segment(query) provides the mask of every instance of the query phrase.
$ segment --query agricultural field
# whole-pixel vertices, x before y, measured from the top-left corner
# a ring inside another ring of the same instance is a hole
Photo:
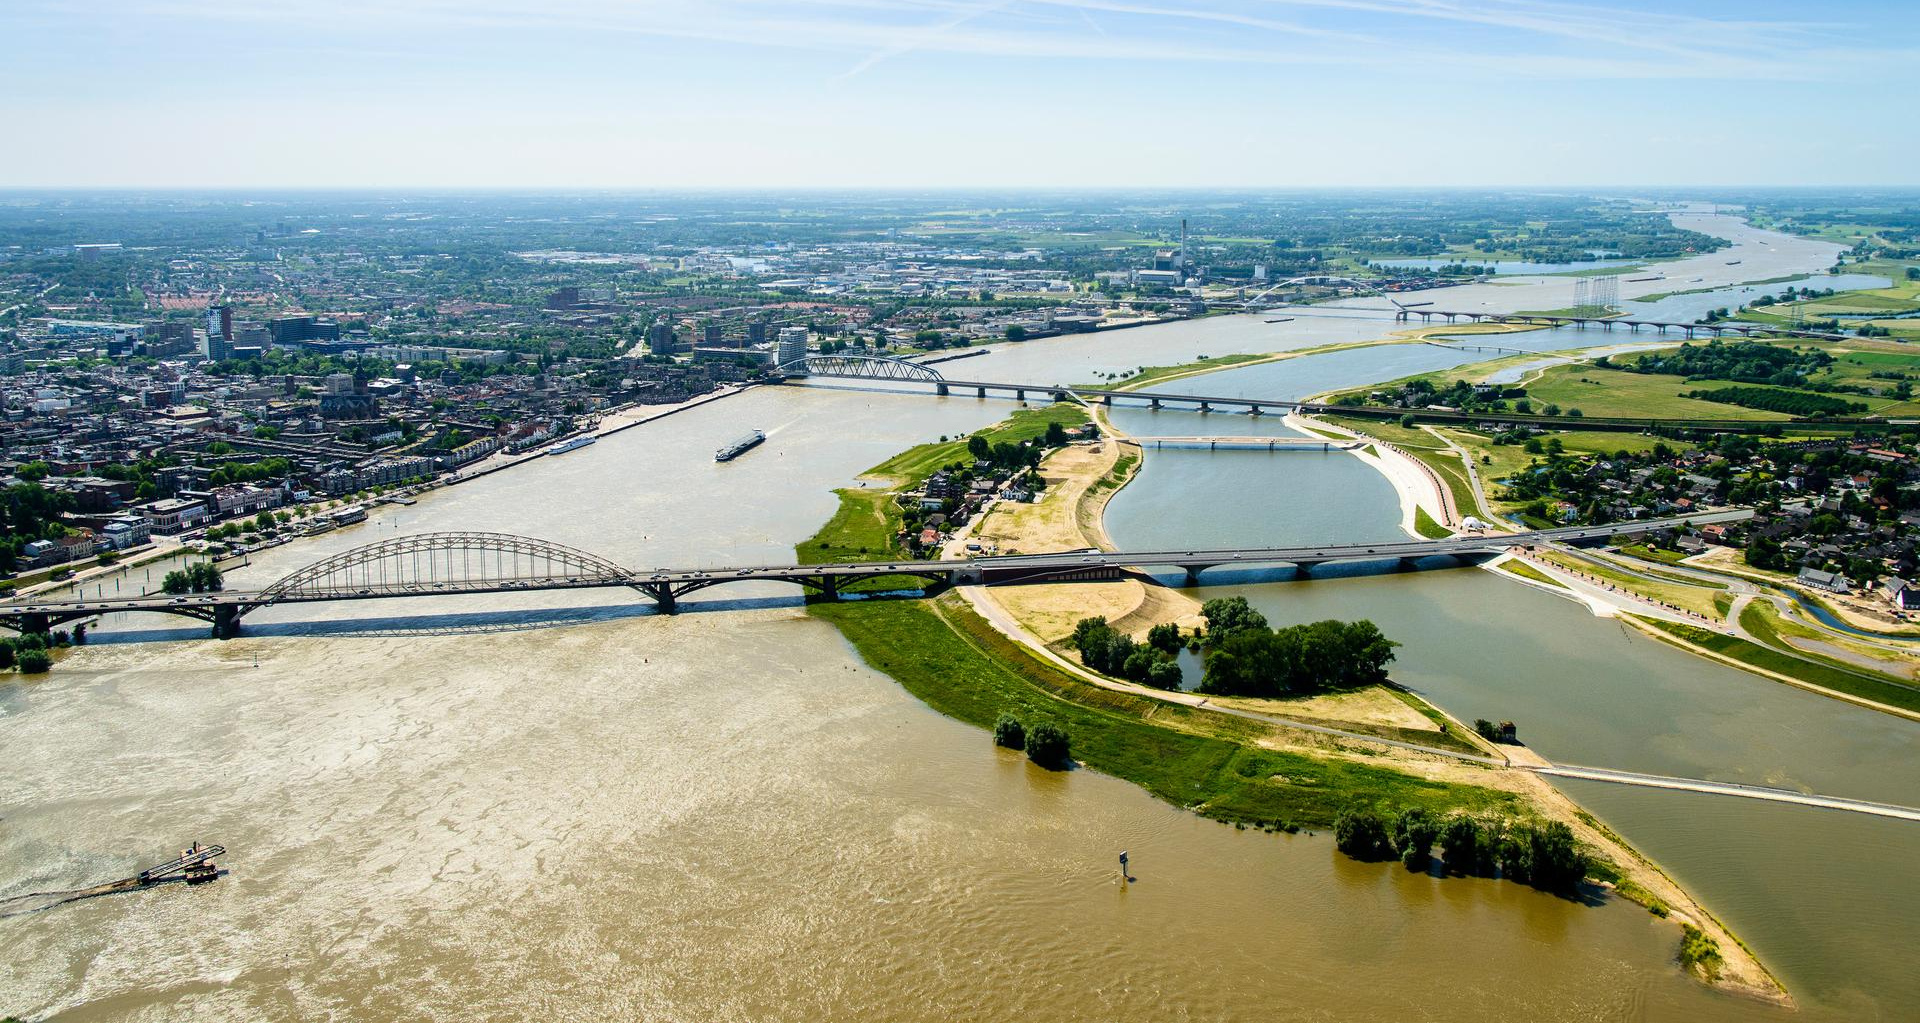
[[[1725,419],[1746,419],[1762,422],[1789,419],[1787,414],[1682,396],[1691,391],[1747,387],[1797,394],[1813,394],[1802,389],[1765,387],[1714,380],[1695,380],[1668,374],[1645,374],[1599,369],[1585,363],[1550,367],[1525,386],[1536,407],[1552,402],[1566,409],[1578,408],[1587,416]],[[1865,404],[1870,415],[1908,416],[1920,414],[1920,403],[1881,396],[1842,394],[1830,397]],[[1849,372],[1836,368],[1832,381],[1891,387],[1893,381],[1872,381],[1869,377],[1878,358],[1848,365]],[[1843,349],[1882,355],[1881,349],[1897,347],[1864,340],[1834,347],[1837,362]],[[1912,362],[1920,376],[1920,352],[1916,352]]]
[[[1536,408],[1556,403],[1564,410],[1579,409],[1586,416],[1630,418],[1732,419],[1761,422],[1787,420],[1784,414],[1683,397],[1687,391],[1712,388],[1712,384],[1690,383],[1683,377],[1663,374],[1643,374],[1597,369],[1585,363],[1550,367],[1525,386]]]

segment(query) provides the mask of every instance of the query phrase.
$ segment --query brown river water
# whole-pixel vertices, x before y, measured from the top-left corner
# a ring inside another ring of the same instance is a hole
[[[834,630],[801,614],[787,589],[708,590],[704,605],[671,619],[615,593],[383,601],[260,613],[242,638],[221,644],[170,618],[125,617],[43,679],[0,682],[0,896],[121,877],[196,838],[229,846],[228,877],[204,889],[160,888],[0,920],[0,1014],[67,1020],[954,1020],[1745,1020],[1912,1019],[1914,1003],[1875,1001],[1841,954],[1793,944],[1795,899],[1765,929],[1814,994],[1793,1014],[1709,992],[1671,965],[1678,930],[1627,904],[1582,905],[1507,883],[1429,877],[1343,859],[1325,836],[1246,833],[1203,820],[1090,770],[1051,774],[990,745],[984,732],[938,716],[860,662]],[[633,566],[779,562],[833,510],[832,489],[909,442],[973,428],[1005,415],[1007,404],[841,390],[759,390],[375,515],[372,522],[261,554],[231,584],[252,587],[325,555],[382,537],[431,529],[496,529],[568,542]],[[1732,856],[1763,857],[1739,808],[1684,812],[1617,800],[1601,807],[1692,856],[1685,878],[1751,916],[1770,905],[1752,868],[1712,877],[1711,843],[1732,837]],[[1446,637],[1419,627],[1419,600],[1449,607],[1477,592],[1439,581],[1394,599],[1413,641],[1402,662],[1443,699],[1478,700],[1456,656],[1412,657]],[[1793,856],[1782,884],[1826,883],[1873,920],[1869,894],[1900,855],[1846,857],[1823,882]],[[1127,331],[1119,354],[1061,347],[1061,380],[1086,364],[1121,365],[1182,328]],[[1210,352],[1274,349],[1271,327],[1248,319],[1204,322]],[[1505,585],[1500,600],[1571,630],[1580,627],[1552,597]],[[724,467],[709,452],[750,425],[770,431],[768,444]],[[1542,685],[1568,684],[1547,643],[1516,647]],[[1326,478],[1362,504],[1392,497],[1352,477],[1343,458]],[[1914,850],[1915,836],[1860,827],[1846,833]],[[1865,752],[1905,742],[1862,727]],[[1128,849],[1137,883],[1121,885],[1115,857]],[[1832,822],[1810,813],[1779,841]],[[1394,518],[1369,505],[1354,522]]]

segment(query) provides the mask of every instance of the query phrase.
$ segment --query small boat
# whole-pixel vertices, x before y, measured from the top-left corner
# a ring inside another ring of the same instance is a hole
[[[549,447],[545,453],[550,455],[559,455],[596,443],[598,438],[590,434],[574,437]]]
[[[1744,261],[1740,260],[1730,260],[1732,261],[1727,261],[1726,265],[1731,266],[1739,265]]]
[[[749,450],[765,441],[766,437],[765,433],[756,429],[728,445],[716,451],[714,458],[716,462],[725,462],[730,461]]]
[[[1286,318],[1270,319],[1263,321],[1268,324],[1274,324],[1291,322],[1296,318],[1290,317],[1284,317]]]

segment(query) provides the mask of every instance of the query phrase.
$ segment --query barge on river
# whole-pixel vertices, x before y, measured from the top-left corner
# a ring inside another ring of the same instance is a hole
[[[765,433],[759,430],[754,430],[728,445],[717,450],[714,457],[716,462],[726,462],[734,459],[764,442],[766,438]]]

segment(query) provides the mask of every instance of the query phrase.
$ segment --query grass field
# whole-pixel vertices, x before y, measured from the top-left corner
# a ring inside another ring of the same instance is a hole
[[[1537,410],[1548,403],[1560,405],[1563,413],[1576,408],[1589,416],[1616,418],[1674,418],[1778,421],[1791,418],[1783,414],[1682,397],[1685,392],[1723,385],[1689,383],[1682,377],[1663,374],[1643,374],[1600,369],[1582,363],[1550,367],[1527,386],[1528,395]]]
[[[1911,711],[1920,711],[1920,689],[1875,679],[1853,671],[1816,663],[1738,638],[1687,625],[1635,617],[1651,627],[1745,665],[1793,678],[1810,684]]]
[[[1065,427],[1083,426],[1091,420],[1085,408],[1069,401],[1040,407],[1017,410],[1007,420],[978,432],[991,443],[1018,443],[1043,436],[1050,423],[1058,422]],[[926,443],[908,449],[870,469],[865,476],[888,478],[909,484],[916,483],[944,465],[967,458],[967,436],[960,436],[952,440]]]
[[[1069,733],[1073,758],[1088,767],[1138,784],[1159,798],[1218,820],[1264,826],[1328,827],[1342,809],[1353,804],[1523,814],[1526,808],[1517,796],[1488,789],[1426,780],[1389,768],[1263,748],[1258,743],[1277,727],[1092,686],[1043,662],[992,628],[955,596],[931,601],[871,601],[813,605],[810,612],[836,625],[866,661],[939,712],[987,730],[1003,712],[1019,717],[1029,726],[1049,720]],[[982,732],[982,755],[988,755],[989,736]]]
[[[1424,507],[1415,506],[1415,530],[1420,536],[1430,539],[1444,539],[1453,536],[1452,531],[1433,520]]]
[[[1184,364],[1163,366],[1140,367],[1132,374],[1116,379],[1095,382],[1085,386],[1097,389],[1113,389],[1117,388],[1138,389],[1161,379],[1198,372],[1222,369],[1247,363],[1266,360],[1270,356],[1259,354],[1235,354],[1207,358]]]
[[[1554,588],[1565,589],[1564,584],[1547,575],[1528,563],[1516,559],[1507,561],[1501,564],[1498,570],[1541,583]]]
[[[1661,603],[1685,609],[1707,617],[1716,617],[1717,611],[1713,598],[1717,590],[1713,588],[1644,578],[1595,562],[1570,557],[1554,551],[1544,551],[1539,556],[1552,564],[1604,580],[1619,588]]]
[[[1740,625],[1764,644],[1837,669],[1885,679],[1902,685],[1914,685],[1913,661],[1901,661],[1898,655],[1825,632],[1783,616],[1769,600],[1754,600],[1745,607],[1740,616]],[[1873,660],[1879,667],[1869,667],[1795,644],[1794,639],[1822,644]]]
[[[1655,549],[1642,545],[1627,545],[1619,548],[1620,553],[1636,558],[1670,564],[1683,560],[1687,555],[1683,552],[1675,550]]]

